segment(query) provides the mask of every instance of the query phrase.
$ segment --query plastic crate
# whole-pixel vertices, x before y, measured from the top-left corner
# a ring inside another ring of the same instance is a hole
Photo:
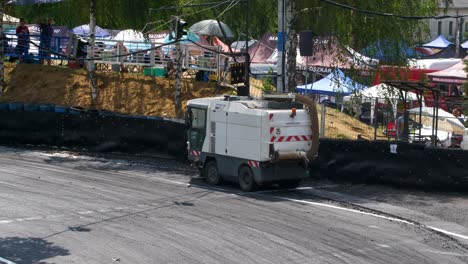
[[[143,71],[144,75],[145,76],[152,76],[153,74],[153,69],[151,68],[144,68],[144,73]]]
[[[154,67],[153,69],[152,67],[152,75],[158,77],[164,77],[166,75],[167,71],[165,68]]]

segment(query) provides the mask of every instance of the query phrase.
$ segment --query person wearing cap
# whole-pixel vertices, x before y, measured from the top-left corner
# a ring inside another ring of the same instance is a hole
[[[41,64],[43,64],[45,59],[46,59],[49,66],[51,63],[51,47],[54,30],[52,26],[53,22],[53,21],[52,17],[47,20],[47,24],[42,23],[40,18],[38,22],[40,30],[40,44],[39,55]]]

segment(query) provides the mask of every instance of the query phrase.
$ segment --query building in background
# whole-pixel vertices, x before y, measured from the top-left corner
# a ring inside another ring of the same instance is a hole
[[[439,20],[431,19],[429,23],[430,31],[430,35],[429,39],[434,39],[441,35],[442,35],[450,41],[454,43],[456,42],[456,37],[458,26],[460,27],[461,37],[462,42],[465,38],[464,36],[466,32],[468,35],[468,17],[466,18],[457,19],[455,18],[448,18]],[[438,15],[468,15],[468,0],[453,0],[453,3],[446,9],[441,6],[440,10]]]

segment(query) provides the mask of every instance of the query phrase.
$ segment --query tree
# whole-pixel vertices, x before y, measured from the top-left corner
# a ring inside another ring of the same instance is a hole
[[[359,50],[370,44],[385,40],[390,43],[389,50],[394,58],[393,63],[400,65],[406,64],[406,57],[401,48],[401,44],[405,43],[410,45],[415,44],[416,40],[428,32],[428,26],[423,20],[392,18],[382,16],[366,14],[328,3],[322,0],[289,0],[296,3],[296,11],[291,19],[294,24],[291,29],[302,30],[312,30],[317,36],[333,36],[338,43],[352,47]],[[421,1],[391,0],[358,1],[354,0],[333,0],[338,3],[351,6],[359,9],[385,13],[390,13],[408,16],[429,16],[437,13],[440,4],[448,5],[452,0],[425,0]],[[297,39],[292,37],[288,39],[290,45],[288,54],[288,58],[295,58],[295,51],[297,47]],[[295,78],[288,76],[288,82],[289,91],[296,87]],[[288,69],[296,69],[295,59],[288,59]],[[290,30],[288,36],[295,34]]]
[[[196,0],[192,1],[172,0],[100,0],[96,2],[97,18],[98,25],[104,28],[113,29],[143,29],[147,23],[151,23],[149,29],[154,29],[158,31],[168,30],[169,26],[166,23],[171,20],[171,15],[180,14],[189,25],[204,19],[210,19],[214,18],[213,11],[220,20],[226,23],[236,32],[238,37],[245,38],[241,33],[245,32],[246,24],[246,12],[260,15],[252,15],[249,22],[250,26],[249,33],[252,37],[257,38],[261,36],[266,32],[272,32],[276,31],[276,24],[277,6],[270,0],[250,0],[249,10],[246,9],[246,3],[242,1],[233,5],[229,2],[208,6],[181,8],[188,2],[192,5],[204,3],[211,3],[217,1],[207,0]],[[73,27],[89,23],[88,0],[70,0],[62,3],[42,5],[39,8],[30,6],[11,6],[8,11],[18,17],[24,17],[29,21],[36,21],[38,16],[46,17],[53,17],[57,24]],[[179,9],[174,9],[171,7],[179,7]]]

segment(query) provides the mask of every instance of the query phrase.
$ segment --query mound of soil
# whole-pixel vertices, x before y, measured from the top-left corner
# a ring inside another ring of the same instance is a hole
[[[30,103],[48,103],[67,106],[77,106],[87,108],[105,109],[111,111],[135,115],[141,115],[171,117],[180,116],[180,110],[177,115],[174,103],[174,81],[166,78],[145,76],[139,74],[127,73],[123,74],[111,72],[97,72],[98,99],[92,105],[90,86],[86,71],[81,69],[71,69],[67,67],[37,65],[27,64],[5,64],[5,71],[6,89],[1,97],[1,101],[16,101]],[[216,89],[215,83],[196,82],[191,79],[183,79],[181,87],[181,103],[185,107],[186,101],[194,98],[205,97],[233,93],[228,89]]]
[[[5,63],[5,76],[6,88],[0,98],[2,102],[48,103],[67,106],[77,106],[87,108],[103,109],[127,114],[168,117],[181,117],[187,101],[194,98],[207,97],[233,93],[232,89],[216,89],[216,83],[197,82],[192,78],[183,79],[181,91],[182,109],[176,111],[174,104],[174,80],[165,78],[144,76],[141,74],[105,72],[97,72],[97,83],[99,91],[97,100],[92,105],[90,85],[86,71],[81,69],[71,69],[67,67]],[[356,139],[359,134],[368,139],[373,139],[375,129],[363,123],[336,110],[328,109],[326,115],[326,137]],[[251,94],[260,98],[263,84],[261,80],[251,79]],[[384,136],[380,130],[377,135]],[[320,110],[318,114],[320,120]]]

